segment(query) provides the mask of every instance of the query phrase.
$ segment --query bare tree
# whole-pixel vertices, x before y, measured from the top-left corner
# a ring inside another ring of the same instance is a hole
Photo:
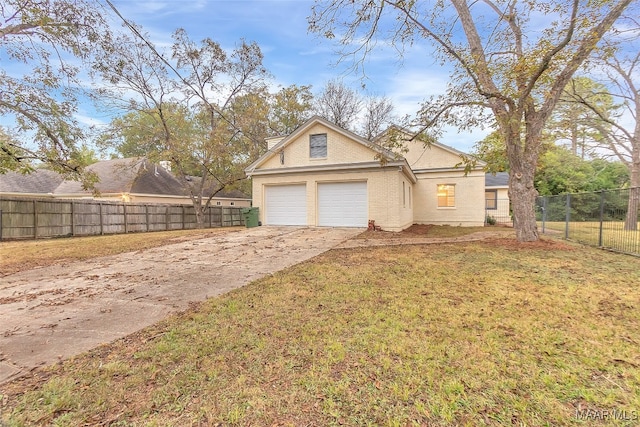
[[[105,54],[98,63],[98,70],[118,91],[116,97],[124,95],[132,114],[114,121],[112,128],[114,138],[149,138],[147,154],[158,160],[171,160],[173,170],[189,192],[196,213],[197,223],[201,226],[213,197],[221,191],[231,188],[245,178],[244,167],[257,156],[260,146],[250,132],[256,131],[255,121],[249,120],[246,109],[247,105],[260,98],[266,72],[262,64],[262,54],[257,44],[242,42],[231,52],[226,51],[215,41],[206,39],[199,43],[193,42],[183,29],[175,32],[170,61],[167,55],[161,53],[132,25],[137,41],[121,39],[109,49],[105,49]]]
[[[368,140],[371,140],[394,123],[394,118],[393,114],[394,108],[393,104],[389,98],[385,97],[379,97],[369,96],[364,103],[364,115],[361,133],[361,135]]]
[[[633,0],[622,0],[607,2],[582,2],[578,0],[554,0],[531,2],[480,0],[418,1],[318,0],[309,19],[310,29],[331,39],[339,33],[343,55],[354,55],[362,59],[355,62],[357,68],[375,47],[378,36],[387,37],[400,53],[408,45],[425,41],[434,44],[438,58],[454,65],[455,70],[445,96],[428,101],[418,114],[423,129],[446,123],[465,129],[478,124],[478,112],[485,110],[490,112],[497,128],[504,138],[510,167],[509,189],[517,240],[524,242],[539,239],[536,223],[534,175],[542,144],[542,131],[565,87],[581,64],[590,56],[603,36],[609,31]]]
[[[342,82],[335,80],[330,80],[316,99],[315,106],[317,114],[345,129],[355,131],[357,126],[357,117],[362,108],[362,97],[354,90],[348,87]]]

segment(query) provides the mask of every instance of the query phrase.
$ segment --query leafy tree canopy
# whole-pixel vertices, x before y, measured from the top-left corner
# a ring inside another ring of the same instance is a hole
[[[99,2],[84,0],[4,0],[0,6],[0,52],[11,66],[0,69],[0,115],[16,123],[8,132],[12,135],[10,140],[4,139],[0,148],[2,152],[0,172],[8,170],[28,171],[31,165],[41,162],[60,172],[77,177],[81,174],[86,157],[78,152],[85,135],[82,128],[74,118],[79,94],[81,68],[76,64],[87,64],[94,52],[95,47],[110,37],[110,31],[105,19],[106,14]]]
[[[406,47],[423,43],[433,46],[438,59],[453,66],[454,70],[445,95],[427,100],[418,114],[417,122],[425,129],[447,124],[466,129],[486,122],[488,112],[504,140],[511,173],[509,183],[516,237],[520,241],[538,240],[535,212],[536,191],[533,184],[537,162],[543,146],[542,132],[566,85],[633,1],[621,0],[598,2],[584,2],[577,0],[553,0],[520,2],[496,0],[470,1],[465,0],[429,1],[318,0],[309,19],[310,30],[330,39],[338,38],[343,57],[355,58],[356,69],[365,64],[365,58],[379,44],[392,45],[401,55],[409,51]]]

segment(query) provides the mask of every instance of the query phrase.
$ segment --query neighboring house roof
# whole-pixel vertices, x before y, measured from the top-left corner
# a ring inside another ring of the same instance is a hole
[[[247,199],[251,198],[245,194],[241,191],[236,189],[229,190],[227,189],[223,189],[217,193],[214,197],[217,198],[226,198]],[[217,188],[217,186],[210,183],[203,193],[211,195]],[[193,182],[196,187],[201,177],[193,176],[188,176],[187,181]],[[186,191],[185,194],[189,194]]]
[[[115,159],[97,162],[87,167],[87,171],[95,173],[99,179],[95,186],[95,190],[102,195],[117,194],[129,194],[188,197],[189,192],[173,174],[163,167],[152,163],[147,158],[129,158],[125,159]],[[83,188],[80,181],[64,180],[63,176],[55,172],[47,170],[37,170],[27,175],[11,172],[0,176],[0,193],[51,194],[58,197],[84,195],[91,196],[95,192]],[[249,199],[246,195],[237,190],[220,191],[215,197],[223,198]]]
[[[486,173],[485,178],[485,187],[508,187],[509,183],[509,172],[498,172],[494,174],[492,173]]]
[[[116,159],[97,162],[87,167],[87,171],[95,173],[99,180],[95,185],[95,189],[101,194],[124,193],[167,195],[184,195],[185,192],[181,183],[169,172],[162,167],[153,164],[144,158],[128,158],[126,159]],[[68,180],[61,183],[56,189],[53,194],[91,194],[92,191],[83,189],[81,182]]]
[[[14,193],[37,194],[48,194],[53,192],[63,180],[63,176],[53,171],[44,169],[37,169],[28,174],[24,174],[15,172],[8,172],[5,174],[0,174],[0,193]]]

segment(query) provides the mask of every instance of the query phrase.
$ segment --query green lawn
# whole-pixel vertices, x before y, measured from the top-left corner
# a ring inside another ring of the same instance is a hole
[[[521,245],[508,238],[484,242],[335,250],[215,299],[135,335],[34,374],[32,378],[2,386],[2,421],[9,426],[34,425],[186,426],[191,425],[286,426],[322,425],[377,426],[519,425],[523,426],[604,425],[637,425],[640,405],[640,259],[551,240]],[[624,414],[629,420],[598,421],[596,414]],[[575,414],[590,415],[590,419],[578,419]]]

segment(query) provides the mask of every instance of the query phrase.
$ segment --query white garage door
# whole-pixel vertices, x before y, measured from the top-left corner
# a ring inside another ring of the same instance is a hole
[[[306,184],[298,184],[294,185],[265,186],[265,221],[266,225],[307,225],[306,192]]]
[[[318,225],[323,226],[352,227],[366,227],[368,223],[368,209],[367,186],[367,182],[343,182],[339,183],[318,183]]]

